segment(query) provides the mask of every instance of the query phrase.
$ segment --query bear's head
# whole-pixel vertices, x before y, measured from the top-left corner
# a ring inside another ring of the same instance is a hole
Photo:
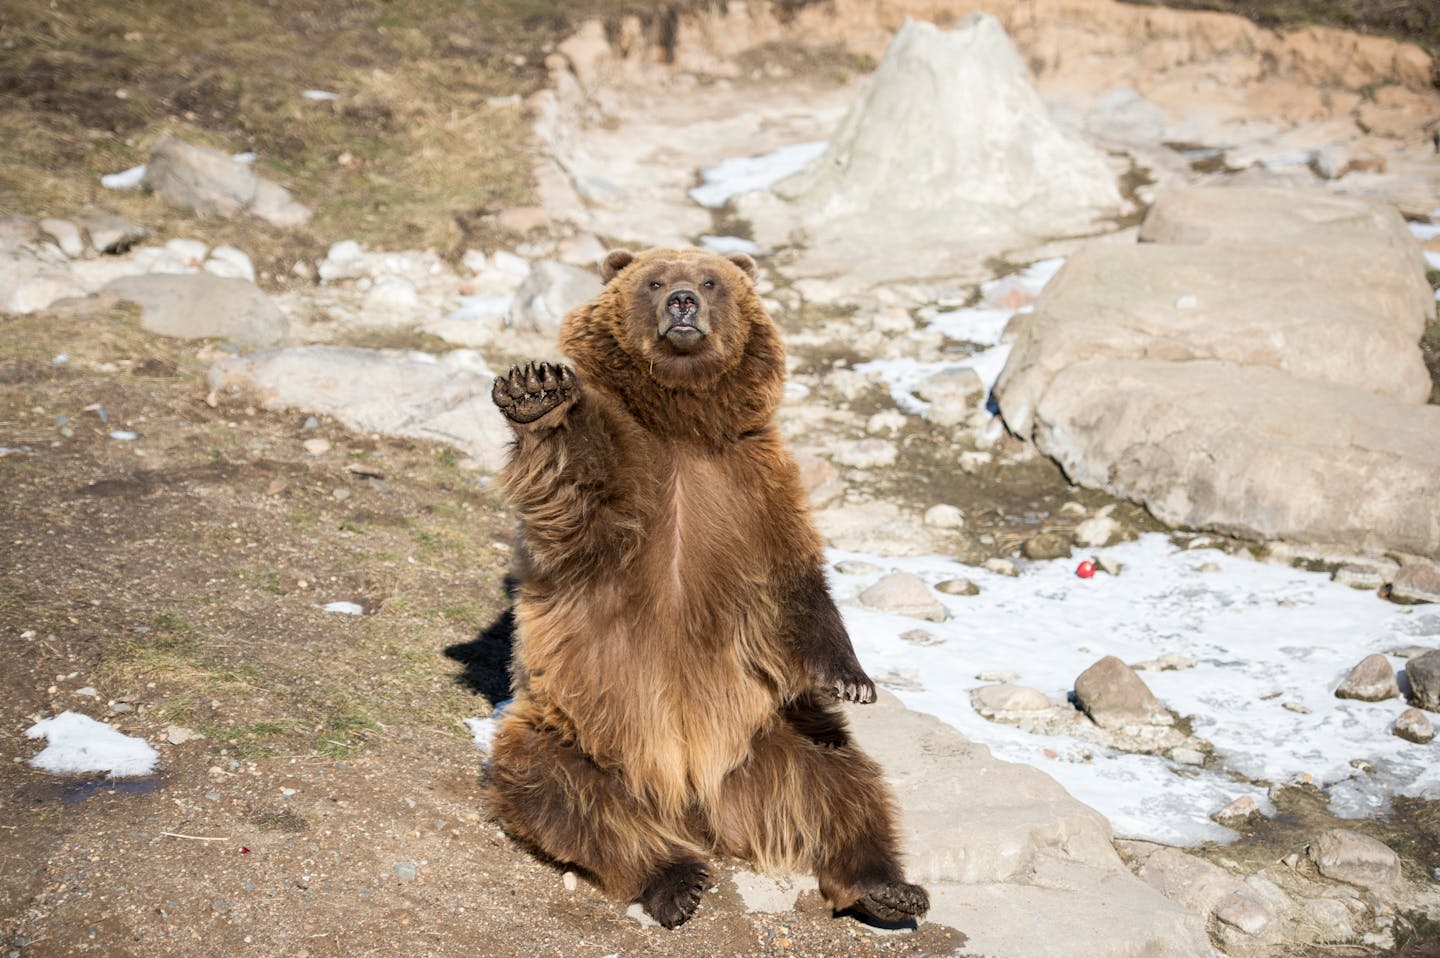
[[[700,249],[652,249],[638,254],[627,250],[613,250],[604,259],[602,277],[618,299],[624,327],[611,330],[621,347],[638,361],[653,369],[663,381],[706,380],[739,361],[756,322],[770,324],[754,289],[755,262],[742,252],[724,256]]]

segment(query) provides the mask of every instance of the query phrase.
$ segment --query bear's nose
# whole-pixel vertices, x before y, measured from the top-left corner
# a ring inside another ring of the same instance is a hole
[[[676,323],[688,323],[698,311],[699,307],[698,295],[691,289],[679,289],[670,293],[666,301],[666,311]]]

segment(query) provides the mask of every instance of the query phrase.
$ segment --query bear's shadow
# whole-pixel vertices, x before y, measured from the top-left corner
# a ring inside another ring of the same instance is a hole
[[[493,708],[511,697],[511,660],[515,626],[513,604],[516,582],[508,575],[503,586],[509,603],[503,612],[488,625],[482,628],[473,640],[454,644],[444,649],[444,655],[462,665],[462,671],[454,677],[456,682],[473,693],[484,696]]]

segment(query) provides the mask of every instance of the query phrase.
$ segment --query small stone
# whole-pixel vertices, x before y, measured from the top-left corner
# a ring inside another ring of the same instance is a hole
[[[304,441],[302,445],[307,453],[312,456],[320,456],[327,452],[333,447],[329,440],[322,438],[311,438]]]
[[[1196,665],[1194,659],[1178,653],[1166,653],[1154,659],[1135,663],[1130,667],[1137,671],[1176,671],[1192,668]]]
[[[340,487],[333,490],[331,496],[338,501],[344,501],[350,498],[351,494],[350,490],[343,487]]]
[[[1399,690],[1394,669],[1384,655],[1376,653],[1367,656],[1352,668],[1333,693],[1338,698],[1374,702],[1399,697]]]
[[[566,871],[562,876],[562,882],[566,891],[573,892],[578,888],[578,878],[575,872],[571,871]]]
[[[1282,708],[1297,714],[1310,714],[1311,710],[1303,704],[1292,700],[1288,701],[1282,703]]]
[[[1384,843],[1352,830],[1336,828],[1326,831],[1308,846],[1307,853],[1322,875],[1333,880],[1368,888],[1394,886],[1401,880],[1401,864],[1398,855]]]
[[[89,235],[92,247],[98,252],[108,254],[122,254],[149,235],[146,229],[109,214],[97,212],[91,212],[80,217],[80,225]]]
[[[936,528],[949,529],[958,529],[964,526],[964,513],[957,507],[947,504],[937,504],[926,511],[923,518],[925,524]]]
[[[899,638],[907,643],[923,647],[941,644],[943,640],[923,629],[911,629],[899,634]]]
[[[309,431],[319,428],[320,423],[317,417],[312,415],[307,417],[302,426],[302,430]]]
[[[1119,576],[1124,568],[1123,564],[1109,556],[1099,555],[1094,558],[1095,565],[1100,571],[1112,576]]]
[[[1261,936],[1271,925],[1277,917],[1267,902],[1245,891],[1237,891],[1224,898],[1213,913],[1216,919],[1241,931],[1250,936]]]
[[[64,254],[71,259],[80,258],[84,253],[85,247],[80,229],[70,220],[55,218],[44,218],[39,221],[39,229],[49,235]]]
[[[1236,799],[1210,815],[1211,819],[1220,825],[1232,828],[1237,828],[1264,816],[1257,800],[1252,795],[1245,795]]]
[[[1075,681],[1075,696],[1080,706],[1096,724],[1104,728],[1117,729],[1129,725],[1166,725],[1174,722],[1142,680],[1122,661],[1114,656],[1106,656],[1084,671]]]
[[[1346,564],[1338,567],[1332,574],[1332,580],[1337,583],[1361,590],[1375,590],[1384,585],[1388,577],[1385,572],[1372,566],[1355,564]]]
[[[1394,601],[1413,604],[1428,603],[1440,603],[1440,566],[1423,560],[1414,560],[1403,566],[1395,575],[1391,583],[1390,598]]]
[[[1409,696],[1412,704],[1428,711],[1440,712],[1440,650],[1432,650],[1407,660],[1405,674],[1410,689]]]
[[[98,693],[94,687],[90,686],[85,686],[75,690],[73,694],[86,697],[97,697]]]
[[[882,568],[872,563],[861,560],[842,560],[833,567],[839,574],[854,576],[875,576],[883,572]]]
[[[203,736],[191,729],[176,725],[171,725],[166,728],[165,734],[166,740],[172,745],[181,745],[193,739],[203,738]]]
[[[937,591],[943,594],[971,596],[979,594],[980,589],[974,582],[963,578],[955,578],[941,581],[935,587]]]
[[[212,790],[204,793],[205,799],[209,801],[220,801],[223,797],[221,792]]]
[[[418,873],[418,868],[414,863],[406,862],[398,862],[393,865],[392,871],[396,878],[403,882],[411,882],[416,880]]]
[[[897,433],[906,426],[907,419],[905,415],[897,410],[889,409],[873,414],[866,422],[866,432],[872,435],[880,435],[889,436]]]
[[[1041,533],[1026,540],[1022,545],[1021,552],[1026,558],[1037,561],[1051,560],[1070,555],[1071,549],[1071,543],[1067,537],[1058,533]]]
[[[834,457],[840,464],[854,468],[863,469],[893,465],[898,457],[898,450],[893,442],[876,438],[840,442],[836,446]]]
[[[1392,732],[1398,737],[1417,744],[1427,744],[1433,740],[1436,734],[1434,726],[1422,710],[1412,707],[1403,712],[1396,718]]]
[[[1082,546],[1095,548],[1107,546],[1118,539],[1121,533],[1120,524],[1108,515],[1098,515],[1080,522],[1074,530],[1075,542]]]
[[[1185,747],[1179,747],[1172,749],[1167,756],[1176,763],[1189,766],[1202,767],[1205,763],[1206,756],[1201,750]]]
[[[224,913],[230,911],[233,905],[230,901],[222,899],[216,899],[212,901],[212,909],[218,913]]]
[[[1018,576],[1019,572],[1017,565],[1011,560],[999,557],[992,557],[984,561],[982,565],[985,569],[997,574],[1012,577]]]
[[[256,274],[253,264],[248,255],[237,247],[223,244],[214,248],[204,262],[204,269],[211,274],[223,277],[242,279],[255,283]]]
[[[993,670],[979,673],[975,675],[976,680],[991,683],[1012,683],[1018,680],[1019,674],[1015,672],[1006,670]]]
[[[988,719],[994,719],[1003,713],[1043,711],[1051,707],[1051,703],[1044,694],[1035,689],[1009,684],[987,685],[974,690],[970,694],[971,704],[979,714]]]
[[[949,615],[922,580],[910,573],[892,572],[862,592],[858,598],[863,605],[878,610],[937,622],[944,621]]]

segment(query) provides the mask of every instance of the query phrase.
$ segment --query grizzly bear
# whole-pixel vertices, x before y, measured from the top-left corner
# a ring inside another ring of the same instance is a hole
[[[767,870],[811,869],[828,904],[896,923],[924,915],[927,891],[904,881],[897,848],[896,811],[878,766],[855,746],[836,699],[870,703],[876,696],[827,589],[821,544],[796,467],[773,422],[787,368],[780,338],[755,289],[752,258],[690,249],[656,249],[644,253],[614,250],[604,260],[602,293],[564,317],[559,344],[572,365],[531,363],[495,380],[493,400],[514,427],[515,439],[500,480],[521,521],[513,573],[516,579],[513,701],[499,723],[490,760],[490,807],[511,834],[553,859],[582,868],[611,896],[638,901],[660,925],[673,929],[691,917],[710,878],[706,854],[734,855]]]

